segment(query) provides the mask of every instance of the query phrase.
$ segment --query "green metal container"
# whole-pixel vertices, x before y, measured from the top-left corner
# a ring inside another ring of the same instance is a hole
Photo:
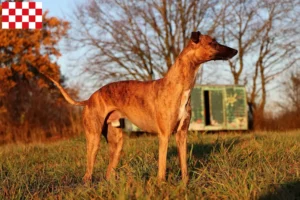
[[[248,130],[249,123],[248,121],[249,116],[247,100],[245,86],[227,85],[196,85],[192,91],[191,95],[191,99],[192,115],[189,130],[198,131],[230,130]],[[129,121],[125,119],[124,126],[124,131],[143,131]]]
[[[189,128],[189,130],[248,130],[248,107],[245,87],[241,86],[225,85],[214,85],[216,86],[208,85],[196,85],[193,90],[191,96],[192,116]]]

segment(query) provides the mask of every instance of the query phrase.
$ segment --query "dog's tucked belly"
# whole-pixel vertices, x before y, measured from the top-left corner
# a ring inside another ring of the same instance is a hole
[[[150,133],[157,133],[156,127],[154,122],[152,120],[138,119],[140,120],[130,119],[129,117],[129,120],[143,131]]]
[[[129,119],[131,122],[137,126],[142,130],[146,132],[153,133],[157,132],[155,124],[153,121],[153,119],[146,116],[138,115],[133,115],[132,112],[126,114],[118,110],[113,110],[109,115],[107,119],[107,123],[111,123],[112,126],[116,126],[116,127],[120,125],[120,119],[123,118]]]

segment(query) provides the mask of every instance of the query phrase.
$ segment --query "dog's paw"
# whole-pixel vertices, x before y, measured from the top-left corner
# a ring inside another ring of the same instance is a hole
[[[85,174],[82,180],[85,185],[90,185],[90,184],[92,180],[92,179],[91,175],[87,174]]]

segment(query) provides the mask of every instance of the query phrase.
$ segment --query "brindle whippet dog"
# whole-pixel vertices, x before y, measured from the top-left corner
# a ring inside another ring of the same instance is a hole
[[[213,60],[226,60],[231,58],[237,54],[237,50],[228,47],[220,44],[214,39],[207,35],[203,35],[199,32],[192,32],[190,41],[180,54],[173,65],[163,78],[157,80],[144,82],[138,81],[123,81],[111,83],[101,88],[92,94],[88,100],[79,102],[73,100],[70,97],[58,82],[49,77],[57,86],[65,98],[70,104],[84,106],[83,115],[83,123],[85,130],[87,146],[87,168],[83,179],[86,183],[91,180],[92,174],[101,134],[103,134],[107,140],[109,145],[109,163],[106,174],[106,179],[109,179],[114,172],[119,160],[123,144],[123,133],[121,129],[116,126],[121,118],[127,118],[144,131],[157,134],[159,138],[158,180],[165,180],[167,151],[169,138],[174,133],[175,133],[183,182],[188,182],[187,163],[187,159],[186,155],[187,147],[187,134],[191,116],[190,97],[192,89],[195,83],[196,74],[199,68],[200,64]]]

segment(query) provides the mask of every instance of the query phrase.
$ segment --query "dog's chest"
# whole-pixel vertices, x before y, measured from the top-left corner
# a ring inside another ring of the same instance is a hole
[[[178,115],[178,120],[181,120],[185,113],[185,108],[189,98],[190,92],[190,90],[185,90],[187,91],[184,91],[181,97],[181,99]]]

